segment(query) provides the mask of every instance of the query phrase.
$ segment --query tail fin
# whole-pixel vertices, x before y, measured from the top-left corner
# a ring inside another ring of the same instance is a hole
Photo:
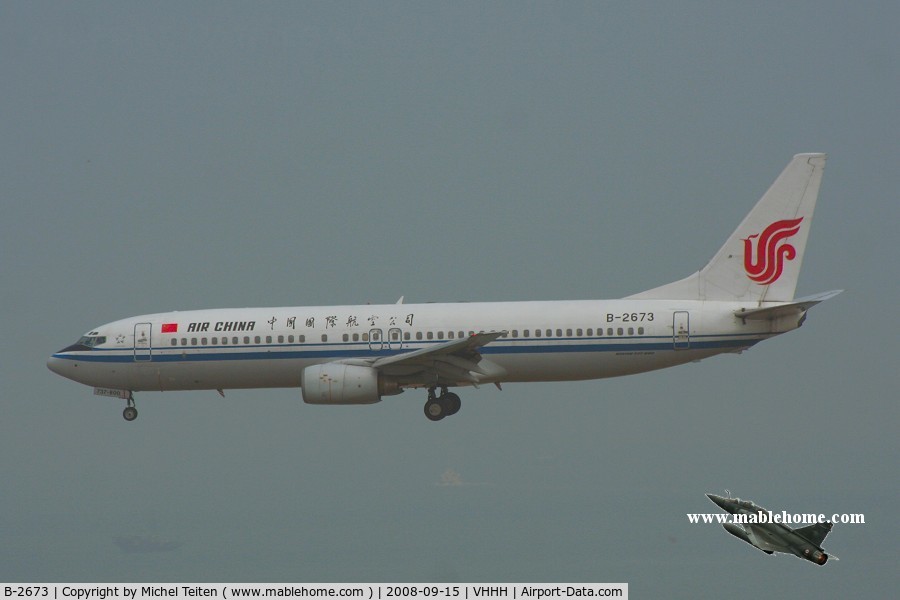
[[[815,546],[821,547],[824,540],[833,527],[832,523],[827,521],[823,523],[818,523],[805,527],[794,530],[795,533],[799,534]]]
[[[796,154],[781,174],[712,259],[702,270],[684,279],[628,297],[639,299],[668,299],[731,300],[753,302],[787,302],[793,300],[826,159],[825,153]]]

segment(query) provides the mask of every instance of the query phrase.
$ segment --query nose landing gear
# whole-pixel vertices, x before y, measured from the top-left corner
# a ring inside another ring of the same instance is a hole
[[[133,395],[130,392],[128,398],[126,399],[127,405],[123,412],[123,416],[125,420],[130,422],[135,420],[138,416],[138,412],[135,406]]]

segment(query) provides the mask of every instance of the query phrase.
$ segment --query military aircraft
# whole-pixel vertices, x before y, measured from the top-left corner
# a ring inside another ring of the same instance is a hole
[[[740,516],[741,523],[722,523],[726,531],[770,555],[776,552],[791,554],[819,565],[824,565],[830,556],[820,546],[833,527],[833,523],[827,521],[796,529],[792,529],[780,521],[779,514],[774,514],[748,500],[707,494],[708,498],[719,507],[733,515]]]

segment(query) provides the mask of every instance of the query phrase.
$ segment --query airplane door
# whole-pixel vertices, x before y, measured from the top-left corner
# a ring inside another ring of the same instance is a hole
[[[152,323],[137,323],[134,328],[134,361],[150,361],[152,358],[151,333]]]
[[[371,329],[369,333],[369,346],[370,350],[377,351],[382,350],[384,345],[382,335],[382,329]]]
[[[391,328],[388,332],[388,348],[391,350],[398,350],[402,348],[402,331],[398,328]]]
[[[685,311],[675,311],[673,317],[673,345],[675,350],[682,350],[690,348],[690,333],[689,312]]]

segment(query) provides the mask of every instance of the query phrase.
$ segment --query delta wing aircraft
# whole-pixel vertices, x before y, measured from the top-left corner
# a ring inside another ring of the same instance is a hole
[[[403,304],[336,306],[194,310],[143,315],[100,325],[50,357],[48,367],[57,374],[95,388],[95,394],[125,399],[124,419],[136,419],[134,391],[216,390],[300,386],[305,403],[341,405],[370,404],[413,387],[428,390],[424,414],[435,422],[460,410],[460,397],[449,388],[518,382],[585,380],[634,374],[693,362],[722,353],[739,353],[762,341],[802,326],[809,308],[837,294],[837,290],[795,300],[795,292],[826,159],[824,154],[797,154],[704,269],[680,280],[618,300]]]
[[[710,494],[706,494],[710,500],[725,511],[734,515],[744,517],[744,523],[723,523],[724,530],[770,555],[776,552],[791,554],[819,565],[824,565],[830,557],[821,546],[825,538],[833,528],[833,524],[828,521],[813,524],[805,527],[794,529],[772,519],[770,511],[756,505],[752,501]]]

